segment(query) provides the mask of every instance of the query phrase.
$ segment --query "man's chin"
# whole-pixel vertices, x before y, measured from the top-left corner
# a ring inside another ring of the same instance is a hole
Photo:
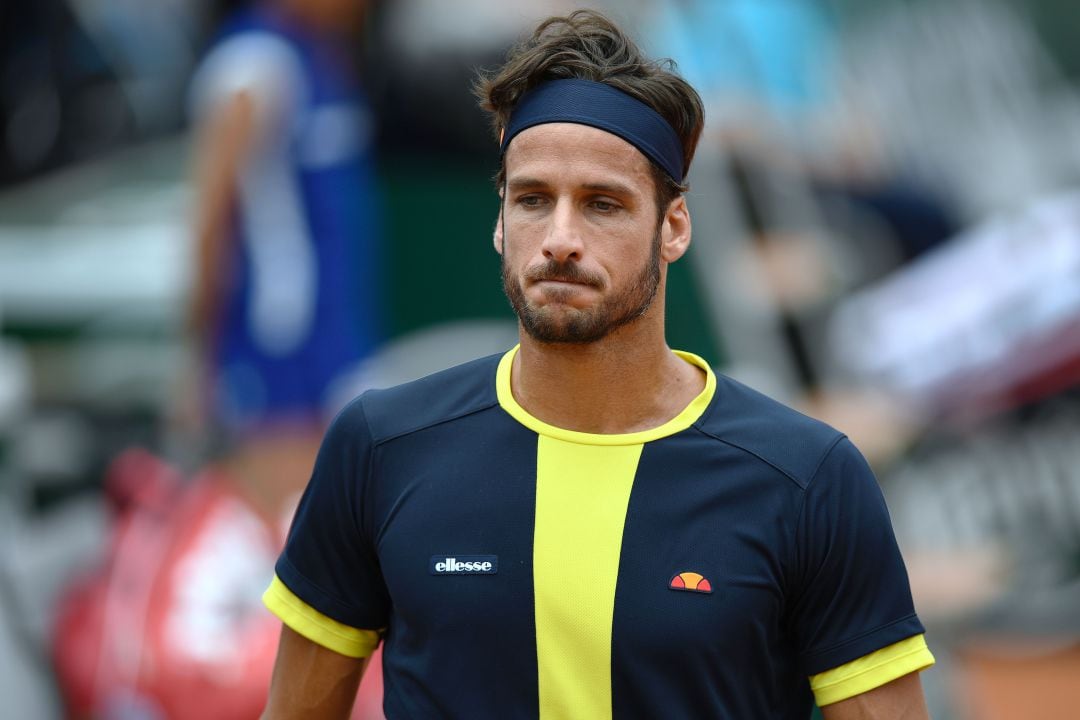
[[[532,341],[543,345],[572,346],[586,346],[597,342],[603,338],[603,336],[580,336],[570,333],[551,333],[543,331],[538,332],[534,329],[526,328],[526,332]]]
[[[610,332],[608,327],[598,327],[591,317],[584,313],[577,311],[566,313],[550,313],[544,312],[520,318],[522,326],[527,334],[534,340],[542,343],[567,345],[574,344],[589,344],[602,339]]]

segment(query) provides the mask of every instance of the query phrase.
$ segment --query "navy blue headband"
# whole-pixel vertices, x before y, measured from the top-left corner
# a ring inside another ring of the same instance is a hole
[[[681,142],[671,125],[657,112],[642,102],[615,88],[599,82],[580,79],[560,79],[546,82],[529,91],[520,99],[500,140],[501,152],[505,152],[511,140],[524,130],[540,124],[562,122],[588,125],[614,134],[632,144],[659,166],[677,182],[681,183],[685,175]]]

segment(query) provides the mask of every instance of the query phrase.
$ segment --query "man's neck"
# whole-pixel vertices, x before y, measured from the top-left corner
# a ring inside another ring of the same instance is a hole
[[[521,345],[511,371],[511,388],[516,400],[529,414],[546,423],[565,429],[598,434],[617,434],[643,431],[662,425],[679,414],[704,389],[705,379],[703,373],[671,352],[664,339],[662,329],[657,333],[642,332],[642,328],[626,326],[597,342],[585,344],[562,344],[540,343],[522,332]]]

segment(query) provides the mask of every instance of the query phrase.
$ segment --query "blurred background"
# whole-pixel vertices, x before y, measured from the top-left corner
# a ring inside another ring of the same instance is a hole
[[[255,718],[265,697],[279,627],[259,603],[320,428],[337,406],[366,387],[389,385],[510,346],[517,335],[489,242],[498,204],[490,182],[499,162],[488,122],[469,93],[477,69],[496,67],[510,45],[541,18],[580,6],[555,0],[368,0],[277,0],[254,5],[237,0],[41,0],[0,5],[0,648],[2,715],[15,718]],[[934,718],[1072,718],[1080,700],[1080,257],[1080,8],[1066,0],[615,0],[589,3],[622,23],[653,56],[671,57],[707,102],[707,129],[690,178],[694,248],[669,274],[669,342],[705,356],[716,368],[846,431],[871,461],[885,490],[937,666],[922,676]],[[367,676],[354,717],[380,718],[378,672]]]

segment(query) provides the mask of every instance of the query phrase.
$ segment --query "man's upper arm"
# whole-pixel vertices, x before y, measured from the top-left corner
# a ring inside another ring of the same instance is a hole
[[[265,597],[268,607],[294,630],[340,653],[357,657],[369,654],[375,648],[364,649],[365,641],[352,635],[384,628],[389,624],[390,600],[373,540],[378,525],[374,513],[371,482],[373,442],[363,407],[362,398],[350,403],[331,423],[318,454],[311,479],[298,506],[284,550],[275,565],[275,580]]]
[[[918,673],[913,672],[861,694],[823,707],[822,712],[825,720],[925,720],[929,717]]]
[[[275,575],[263,597],[265,605],[285,624],[274,673],[266,718],[347,718],[363,668],[380,641],[380,629],[387,626],[390,601],[363,517],[373,442],[360,399],[351,404],[332,421],[317,457],[311,479],[296,512],[286,546],[275,567]]]
[[[915,613],[903,561],[892,531],[890,518],[876,479],[857,450],[845,438],[832,447],[806,491],[797,538],[795,597],[792,624],[800,650],[800,659],[819,705],[825,708],[865,695],[935,663],[923,636],[924,628]]]
[[[316,717],[331,720],[348,718],[351,710],[362,675],[370,657],[356,658],[346,656],[324,647],[283,625],[267,706],[262,716],[263,720],[287,720]]]

